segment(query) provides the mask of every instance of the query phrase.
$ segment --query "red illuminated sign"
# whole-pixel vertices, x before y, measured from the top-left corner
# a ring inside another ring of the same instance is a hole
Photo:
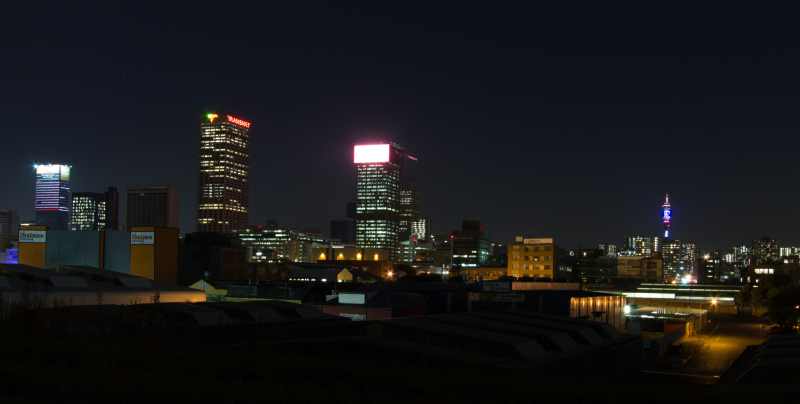
[[[250,128],[251,124],[251,123],[242,119],[234,117],[230,115],[226,115],[227,119],[227,121],[236,125],[241,126],[246,128]]]

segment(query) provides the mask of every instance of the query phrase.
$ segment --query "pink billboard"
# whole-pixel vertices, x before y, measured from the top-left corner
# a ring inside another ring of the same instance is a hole
[[[370,145],[354,145],[354,163],[358,164],[361,163],[382,163],[390,161],[390,144],[374,144]]]

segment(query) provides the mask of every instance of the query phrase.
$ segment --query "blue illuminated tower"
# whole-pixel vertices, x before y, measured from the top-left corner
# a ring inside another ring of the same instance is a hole
[[[668,194],[665,195],[665,201],[662,206],[662,219],[664,227],[664,240],[670,239],[671,235],[671,207]]]

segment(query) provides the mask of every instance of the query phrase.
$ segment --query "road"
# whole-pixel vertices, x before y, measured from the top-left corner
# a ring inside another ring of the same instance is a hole
[[[762,343],[765,339],[765,329],[766,325],[755,320],[742,319],[731,316],[714,318],[702,334],[684,338],[679,341],[691,354],[686,362],[681,365],[658,366],[642,371],[648,382],[663,383],[716,384],[721,376],[748,346]]]
[[[700,375],[709,375],[720,376],[744,350],[747,346],[761,344],[765,338],[765,324],[751,320],[745,320],[732,317],[719,317],[712,320],[709,328],[702,334],[686,339],[686,343],[701,345],[698,350],[682,368],[682,372]]]

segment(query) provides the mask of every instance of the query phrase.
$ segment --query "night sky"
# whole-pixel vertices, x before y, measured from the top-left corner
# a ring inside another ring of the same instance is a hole
[[[23,219],[33,219],[33,162],[63,162],[73,164],[73,191],[102,191],[107,185],[173,184],[180,190],[182,231],[194,231],[198,169],[199,125],[203,112],[222,109],[254,122],[251,134],[251,223],[272,219],[300,228],[328,229],[328,220],[345,216],[345,203],[355,195],[351,145],[362,140],[396,140],[419,156],[423,214],[432,218],[436,231],[455,229],[465,217],[480,217],[493,239],[508,241],[515,233],[554,237],[564,247],[592,246],[599,242],[621,242],[629,233],[660,234],[659,207],[666,191],[672,195],[675,238],[695,240],[701,248],[722,247],[770,234],[782,244],[800,244],[797,232],[800,170],[797,163],[800,92],[800,49],[753,41],[754,25],[735,20],[724,27],[710,26],[704,14],[691,21],[653,20],[650,13],[628,24],[625,17],[601,18],[594,9],[551,15],[552,10],[448,6],[397,7],[307,3],[281,7],[231,2],[193,2],[180,6],[164,1],[154,5],[36,3],[36,10],[4,5],[0,41],[0,174],[0,207],[18,208]]]

